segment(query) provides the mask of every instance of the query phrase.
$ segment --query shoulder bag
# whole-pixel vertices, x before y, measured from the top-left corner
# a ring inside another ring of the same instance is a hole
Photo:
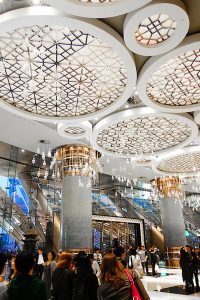
[[[132,299],[135,300],[142,300],[142,299],[133,280],[133,279],[129,271],[125,269],[125,272],[130,282],[132,291]]]

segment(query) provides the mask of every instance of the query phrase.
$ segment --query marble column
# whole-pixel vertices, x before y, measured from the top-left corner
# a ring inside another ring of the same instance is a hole
[[[61,217],[61,249],[71,251],[84,250],[92,250],[92,209],[91,188],[88,184],[90,178],[87,176],[66,176],[63,178],[62,189],[62,194]],[[79,179],[83,183],[83,187],[79,187]]]
[[[182,207],[179,201],[171,197],[165,197],[167,198],[162,198],[160,201],[160,208],[161,212],[162,224],[164,236],[164,243],[166,248],[176,247],[180,247],[185,246],[187,242],[185,234],[185,227],[183,213]]]

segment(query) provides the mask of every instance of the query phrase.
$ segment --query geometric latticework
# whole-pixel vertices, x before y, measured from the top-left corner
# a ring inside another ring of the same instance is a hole
[[[106,128],[99,132],[97,136],[96,141],[98,145],[105,150],[122,155],[127,155],[150,154],[155,153],[159,151],[171,148],[185,141],[191,134],[191,129],[188,125],[183,123],[172,117],[154,116],[149,116],[147,117],[139,117],[135,119],[129,119],[112,125],[108,125]]]
[[[193,153],[189,153],[173,156],[174,157],[164,159],[160,161],[156,167],[159,170],[163,172],[170,173],[191,173],[200,171],[200,152],[191,152]]]
[[[172,18],[167,15],[161,14],[157,14],[146,18],[140,23],[138,28],[136,32],[135,33],[135,37],[138,42],[147,45],[155,45],[161,43],[169,38],[174,32],[176,28],[176,22]]]
[[[151,76],[146,87],[146,91],[149,98],[153,101],[163,105],[170,106],[185,106],[192,105],[200,103],[200,49],[189,51],[171,59],[157,69]]]
[[[23,111],[35,114],[39,116],[58,117],[72,117],[86,115],[100,111],[108,107],[120,97],[124,91],[127,81],[127,70],[122,60],[117,53],[113,51],[112,47],[91,35],[75,29],[71,30],[67,27],[55,26],[33,26],[31,27],[19,28],[10,33],[2,34],[0,42],[0,94],[1,100]]]
[[[72,135],[82,134],[86,132],[85,131],[83,128],[79,127],[68,127],[65,129],[65,133]]]

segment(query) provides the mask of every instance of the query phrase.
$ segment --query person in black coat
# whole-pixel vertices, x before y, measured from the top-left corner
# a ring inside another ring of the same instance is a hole
[[[53,273],[52,278],[52,287],[51,294],[53,299],[56,300],[72,300],[73,288],[74,274],[71,270],[72,257],[70,254],[63,252],[59,258],[57,265],[57,267]]]
[[[182,276],[184,283],[185,281],[186,290],[189,290],[187,291],[192,292],[194,289],[193,277],[192,260],[189,254],[185,250],[183,246],[180,251],[180,265],[182,269]]]
[[[199,290],[199,285],[198,272],[199,264],[199,260],[196,253],[195,254],[195,249],[191,251],[192,259],[192,267],[195,280],[197,290]]]
[[[74,261],[75,262],[76,272],[74,279],[73,288],[73,295],[72,300],[97,300],[98,281],[97,277],[93,272],[90,259],[85,253],[81,253],[80,255],[78,254]]]
[[[152,276],[156,276],[155,267],[155,266],[158,262],[158,258],[155,252],[155,250],[152,246],[150,253],[150,257],[152,269]]]

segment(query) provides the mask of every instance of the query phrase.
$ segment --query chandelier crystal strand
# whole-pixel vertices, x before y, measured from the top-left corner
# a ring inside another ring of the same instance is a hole
[[[178,177],[167,177],[169,176],[165,177],[156,178],[151,182],[154,188],[154,194],[157,194],[159,198],[168,198],[173,197],[178,200],[182,202],[185,198],[185,192],[184,192],[181,179]]]
[[[101,165],[99,161],[101,154],[92,148],[93,147],[82,145],[66,145],[57,149],[56,154],[56,163],[55,163],[57,170],[56,174],[58,175],[58,170],[62,175],[62,177],[69,176],[85,176],[89,177],[88,187],[91,185],[91,178],[95,184],[98,173],[102,171]],[[80,177],[79,182],[80,187],[84,187],[83,186],[82,182]],[[61,165],[58,168],[58,162]]]

